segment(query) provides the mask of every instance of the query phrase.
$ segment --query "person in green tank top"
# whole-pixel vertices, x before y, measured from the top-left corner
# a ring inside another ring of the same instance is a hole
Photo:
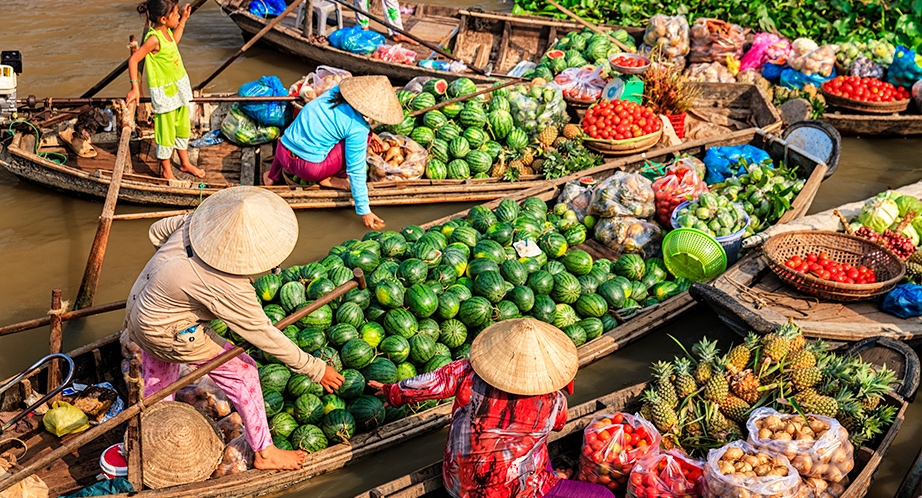
[[[161,162],[162,176],[167,179],[174,179],[171,160],[174,148],[178,153],[180,160],[180,170],[204,179],[205,172],[190,163],[187,152],[191,129],[189,107],[192,97],[192,89],[177,46],[182,36],[186,21],[191,14],[191,7],[188,3],[180,10],[176,0],[147,0],[136,8],[139,13],[147,15],[151,25],[142,45],[130,58],[128,66],[131,89],[126,98],[126,103],[138,102],[140,95],[138,65],[141,60],[145,61],[154,119],[156,155]]]

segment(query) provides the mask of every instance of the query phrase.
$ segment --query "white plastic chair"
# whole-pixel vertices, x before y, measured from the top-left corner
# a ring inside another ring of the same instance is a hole
[[[340,4],[331,1],[323,0],[313,0],[313,12],[314,20],[317,22],[316,27],[317,34],[326,35],[326,28],[328,19],[331,13],[335,13],[337,29],[343,29],[343,21],[342,8]],[[299,26],[303,23],[304,15],[305,3],[302,3],[297,10],[296,25]]]

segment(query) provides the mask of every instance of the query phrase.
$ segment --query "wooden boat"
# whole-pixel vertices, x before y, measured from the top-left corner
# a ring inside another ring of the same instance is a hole
[[[438,430],[448,424],[451,406],[442,405],[385,425],[374,432],[357,435],[349,443],[342,443],[310,455],[300,472],[273,472],[250,470],[243,473],[163,490],[143,490],[136,496],[215,497],[247,496],[277,492],[317,475],[354,463],[385,448],[414,437]],[[800,166],[799,171],[808,176],[804,189],[795,200],[792,208],[781,221],[786,222],[800,217],[809,208],[826,170],[826,166],[773,135],[749,129],[722,138],[695,141],[679,146],[649,151],[648,160],[664,161],[681,154],[703,154],[708,147],[749,143],[767,150],[775,160],[786,158],[786,164]],[[628,317],[622,324],[578,348],[580,367],[585,366],[618,350],[678,316],[695,304],[686,291],[657,305],[645,308]],[[122,431],[109,432],[115,435],[102,438],[81,449],[78,457],[60,459],[50,467],[39,472],[39,476],[49,484],[52,493],[60,495],[91,483],[98,470],[96,463],[100,452],[121,437]],[[117,333],[73,352],[72,356],[77,366],[75,380],[83,382],[109,380],[124,391],[120,366],[121,357]],[[566,182],[573,181],[588,173],[601,180],[620,169],[637,170],[643,167],[643,162],[621,159],[603,166],[574,174],[510,196],[514,201],[536,196],[548,202],[555,199]],[[60,444],[59,440],[40,428],[22,434],[31,448],[30,458],[40,457]],[[0,394],[0,412],[16,409],[28,393],[12,390]],[[617,258],[617,254],[593,240],[580,245],[595,257]],[[427,228],[467,214],[465,210],[422,226]],[[44,385],[45,373],[41,371],[29,377],[31,385]],[[499,200],[485,204],[491,208],[499,204]]]
[[[822,120],[832,125],[843,134],[864,136],[873,135],[922,135],[922,114],[914,113],[908,113],[888,115],[874,115],[852,114],[837,112],[830,112],[823,115]]]
[[[710,283],[692,285],[691,292],[695,298],[710,305],[729,327],[742,334],[752,330],[764,334],[792,317],[806,336],[823,338],[828,340],[853,342],[872,337],[884,336],[904,341],[922,339],[922,322],[918,319],[905,319],[880,311],[878,301],[828,302],[801,293],[783,284],[770,269],[764,256],[754,253]],[[841,226],[839,220],[830,209],[801,219],[788,225],[773,227],[756,237],[762,238],[792,230],[839,230]],[[864,201],[842,205],[838,209],[847,219],[855,219]],[[902,194],[922,196],[922,181],[898,189]]]
[[[859,355],[866,361],[891,368],[895,365],[904,381],[916,376],[915,388],[901,389],[885,398],[885,402],[898,408],[898,414],[887,432],[855,452],[855,467],[849,475],[850,484],[840,498],[860,498],[865,496],[884,457],[890,449],[905,419],[906,411],[918,387],[918,371],[919,359],[911,349],[900,343],[881,343],[866,343],[849,352]],[[642,383],[608,394],[571,408],[568,413],[568,423],[560,432],[550,433],[548,447],[552,464],[555,469],[568,468],[576,469],[582,442],[583,429],[590,423],[595,415],[616,412],[636,413],[640,407],[639,396],[648,384]],[[442,463],[438,462],[360,494],[355,498],[433,498],[450,496],[444,489],[442,475]]]

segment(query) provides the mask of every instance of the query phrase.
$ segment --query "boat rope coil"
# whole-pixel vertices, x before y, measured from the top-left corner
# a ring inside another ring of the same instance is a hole
[[[58,309],[51,309],[46,313],[49,315],[55,315],[60,316],[67,312],[67,311],[70,306],[70,302],[66,300],[61,302],[61,307]]]
[[[145,397],[145,384],[144,380],[142,376],[137,377],[133,377],[126,373],[124,375],[124,379],[127,384],[134,384],[138,391],[138,399],[143,400]],[[145,405],[141,404],[142,411]]]
[[[804,317],[810,316],[807,312],[811,310],[819,304],[819,299],[812,297],[807,297],[795,298],[806,302],[806,307],[797,307],[787,303],[786,301],[792,298],[792,296],[750,288],[727,275],[726,280],[734,286],[740,292],[740,298],[750,303],[758,310],[770,304],[788,309]]]

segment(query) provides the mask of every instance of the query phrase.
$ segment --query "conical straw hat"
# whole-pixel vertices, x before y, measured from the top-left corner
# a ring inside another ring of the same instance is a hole
[[[224,445],[217,428],[213,422],[190,405],[181,402],[165,401],[155,404],[144,410],[141,419],[141,444],[143,455],[143,481],[146,486],[156,489],[202,481],[208,478],[214,471],[222,460]]]
[[[381,123],[390,125],[399,124],[404,118],[403,110],[392,86],[386,76],[363,76],[344,79],[340,84],[340,91],[344,99],[359,113]]]
[[[298,223],[292,208],[278,195],[258,187],[240,186],[220,191],[205,199],[192,216],[190,227],[190,238],[193,250],[207,264],[219,270],[236,275],[251,275],[266,271],[280,264],[293,250],[298,238]]]
[[[575,345],[562,331],[552,325],[533,319],[524,318],[501,321],[483,330],[472,343],[470,353],[470,363],[474,371],[486,382],[492,386],[512,394],[527,395],[547,394],[565,387],[576,375],[578,368],[578,355]]]

